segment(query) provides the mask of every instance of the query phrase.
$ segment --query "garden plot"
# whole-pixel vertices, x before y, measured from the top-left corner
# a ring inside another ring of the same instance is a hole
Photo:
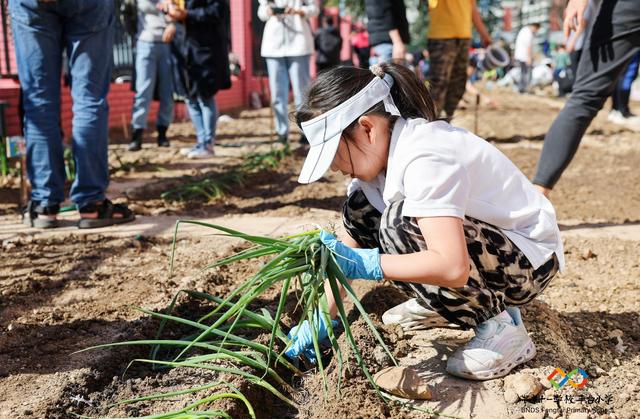
[[[522,311],[539,354],[518,371],[549,385],[544,379],[556,368],[583,368],[590,377],[584,390],[542,388],[536,399],[513,398],[515,383],[502,379],[481,383],[451,378],[444,371],[446,356],[472,336],[470,332],[441,329],[408,333],[380,325],[381,313],[404,299],[397,289],[387,284],[356,283],[355,291],[392,354],[403,365],[417,365],[433,389],[434,399],[417,405],[420,410],[382,401],[356,365],[340,374],[335,358],[327,363],[328,393],[318,372],[308,371],[301,377],[280,372],[290,388],[269,382],[298,406],[291,406],[260,385],[224,373],[194,369],[158,370],[130,360],[149,357],[149,347],[122,347],[71,353],[91,346],[127,340],[154,339],[160,322],[131,306],[157,311],[166,309],[179,289],[190,289],[222,298],[260,268],[262,260],[200,272],[200,268],[247,246],[211,236],[179,238],[174,278],[168,279],[171,240],[158,237],[118,238],[64,233],[36,239],[29,234],[3,243],[0,270],[0,417],[69,418],[74,413],[90,416],[133,417],[180,409],[207,395],[240,391],[252,406],[257,417],[429,417],[431,411],[458,417],[544,417],[580,417],[580,408],[596,417],[634,418],[640,410],[640,331],[638,302],[640,298],[640,241],[597,236],[601,224],[628,225],[640,220],[636,171],[640,158],[632,147],[633,135],[598,121],[553,196],[564,229],[577,222],[592,229],[588,238],[573,234],[565,238],[568,271],[553,280],[543,296]],[[303,219],[312,208],[338,210],[345,190],[344,178],[333,175],[315,185],[298,185],[295,180],[304,154],[296,150],[275,169],[268,170],[222,197],[210,201],[170,202],[159,195],[134,197],[124,193],[151,182],[182,180],[183,176],[198,176],[236,166],[245,153],[270,151],[266,138],[269,112],[257,111],[221,127],[220,153],[211,161],[193,163],[180,158],[175,150],[145,149],[147,162],[117,175],[114,185],[122,200],[160,218],[170,215],[184,218],[244,214],[248,226],[266,215]],[[506,130],[495,138],[511,141],[502,149],[531,177],[541,142],[513,138],[525,110],[514,116],[485,114],[488,129]],[[353,335],[370,370],[377,371],[390,363],[362,318],[352,306],[347,306]],[[219,380],[230,384],[222,389],[204,389],[197,395],[176,393],[171,399],[112,406],[116,402],[142,396],[209,385]],[[211,310],[212,303],[184,296],[179,299],[174,312],[194,320]],[[556,109],[544,109],[545,102],[534,98],[529,105],[549,114],[527,127],[526,138],[538,138],[547,129]],[[226,411],[231,417],[248,417],[250,411],[240,398],[221,398],[207,407]],[[275,315],[280,295],[272,289],[251,307]],[[295,323],[300,314],[290,302],[283,320],[287,328]],[[10,205],[2,204],[2,222],[13,221]],[[166,331],[169,337],[183,336],[187,331],[179,325]],[[254,341],[268,345],[269,334],[253,335]],[[343,332],[337,342],[347,352],[348,340]],[[461,114],[461,122],[468,122],[471,114]],[[503,101],[514,100],[511,94],[505,94]],[[135,157],[123,155],[123,163]]]

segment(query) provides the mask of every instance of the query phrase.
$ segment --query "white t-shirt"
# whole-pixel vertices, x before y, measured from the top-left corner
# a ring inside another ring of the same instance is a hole
[[[456,128],[443,121],[429,122],[423,119],[406,120],[400,117],[395,124],[392,134],[386,176],[382,174],[369,183],[356,179],[350,184],[348,193],[361,188],[370,203],[381,212],[391,203],[404,200],[402,215],[409,217],[426,217],[451,216],[462,218],[469,216],[500,228],[524,254],[535,269],[547,261],[552,254],[556,253],[562,270],[564,266],[563,247],[553,206],[509,159],[491,144],[463,129]]]
[[[532,61],[531,50],[534,39],[534,33],[528,25],[522,28],[518,33],[515,43],[514,59],[518,61],[526,62],[530,63]]]

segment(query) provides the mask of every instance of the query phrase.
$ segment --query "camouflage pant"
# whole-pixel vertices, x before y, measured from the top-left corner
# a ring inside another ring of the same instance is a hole
[[[452,117],[465,91],[465,87],[467,79],[467,65],[468,67],[470,39],[428,39],[428,47],[430,63],[428,78],[431,95],[434,101],[436,109],[438,113],[444,110],[448,118]]]
[[[471,328],[500,313],[508,306],[516,306],[528,303],[543,291],[559,269],[558,259],[554,254],[539,269],[534,269],[526,257],[499,228],[468,216],[462,221],[471,265],[470,275],[466,285],[460,288],[449,288],[417,283],[393,282],[418,300],[420,304],[435,311],[447,320],[464,328]],[[370,204],[362,191],[355,191],[349,197],[343,208],[343,221],[347,232],[362,248],[378,248],[385,254],[405,254],[428,250],[424,238],[415,218],[402,216],[403,201],[391,203],[382,214]]]

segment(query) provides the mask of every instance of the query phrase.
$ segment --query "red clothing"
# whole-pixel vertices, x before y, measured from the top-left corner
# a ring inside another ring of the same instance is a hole
[[[362,31],[364,32],[359,32],[354,34],[351,39],[351,42],[354,48],[365,48],[369,46],[369,37],[367,31]]]

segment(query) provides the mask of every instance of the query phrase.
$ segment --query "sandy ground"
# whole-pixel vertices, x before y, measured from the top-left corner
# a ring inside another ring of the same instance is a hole
[[[234,189],[228,196],[211,202],[166,203],[159,196],[165,189],[185,183],[185,177],[228,170],[248,152],[270,149],[268,109],[233,114],[234,120],[220,125],[216,158],[192,163],[179,155],[178,150],[194,140],[189,124],[176,124],[170,132],[174,139],[171,149],[156,149],[152,137],[139,154],[127,154],[123,144],[111,145],[112,182],[111,195],[135,208],[140,217],[136,224],[86,233],[74,229],[75,214],[65,215],[65,228],[43,233],[20,226],[16,212],[17,181],[8,179],[0,190],[0,238],[2,245],[0,271],[0,418],[68,418],[72,412],[91,415],[138,416],[175,405],[141,406],[136,409],[108,409],[105,405],[124,398],[173,388],[180,384],[205,382],[212,377],[174,373],[159,374],[135,368],[122,375],[129,361],[140,354],[134,350],[110,350],[71,355],[74,351],[97,344],[152,336],[157,324],[130,306],[136,305],[151,309],[164,309],[179,289],[199,289],[222,296],[249,274],[251,266],[201,274],[198,269],[235,249],[236,243],[192,227],[180,235],[175,277],[167,278],[171,231],[176,219],[202,219],[262,234],[281,234],[337,221],[346,181],[335,174],[312,186],[295,183],[304,152],[294,141],[294,152],[277,170],[253,175],[245,185]],[[402,365],[416,365],[433,388],[434,399],[417,405],[425,410],[458,417],[500,418],[587,417],[632,418],[640,413],[640,204],[640,152],[637,148],[638,134],[607,123],[603,112],[590,128],[573,162],[552,195],[564,236],[568,270],[555,278],[543,295],[523,310],[524,321],[537,347],[538,355],[516,372],[533,376],[545,386],[536,399],[514,400],[508,378],[476,383],[449,377],[444,370],[447,355],[473,335],[469,332],[441,329],[408,333],[389,331],[386,335]],[[498,93],[499,109],[479,109],[479,134],[494,141],[528,176],[532,176],[546,130],[563,102],[558,99]],[[297,413],[258,391],[250,391],[252,402],[260,406],[259,417],[428,417],[432,414],[383,404],[361,377],[352,377],[341,395],[323,401],[315,377],[311,373],[300,386],[309,402]],[[360,284],[358,290],[374,318],[404,297],[387,285]],[[589,381],[583,390],[553,389],[546,378],[555,368],[586,370]],[[474,109],[462,111],[454,123],[472,130],[474,126]],[[375,349],[362,332],[364,351]],[[245,412],[235,409],[233,417],[242,417]]]

